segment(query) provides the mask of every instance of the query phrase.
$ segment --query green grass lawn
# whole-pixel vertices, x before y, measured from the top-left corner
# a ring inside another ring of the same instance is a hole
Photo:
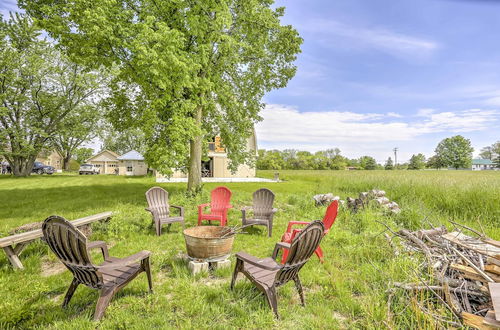
[[[402,212],[395,216],[384,215],[379,209],[368,209],[353,215],[341,209],[337,222],[322,243],[326,261],[321,265],[315,255],[300,273],[305,292],[306,307],[301,306],[293,282],[278,289],[278,304],[281,320],[275,320],[263,297],[246,279],[238,281],[234,292],[228,290],[232,269],[219,270],[212,274],[190,275],[184,262],[177,257],[185,248],[180,225],[173,225],[170,233],[155,237],[150,216],[145,210],[145,191],[156,184],[153,178],[140,177],[56,175],[19,178],[0,176],[0,237],[8,235],[9,230],[23,224],[44,220],[49,215],[56,214],[72,219],[105,211],[117,213],[108,224],[94,224],[92,240],[104,240],[110,244],[110,254],[121,258],[144,249],[152,251],[152,263],[154,294],[148,294],[146,276],[142,274],[115,297],[100,324],[91,321],[98,292],[80,285],[67,310],[59,307],[72,278],[69,272],[60,267],[53,253],[40,241],[28,245],[21,256],[25,271],[14,271],[3,253],[0,257],[0,328],[114,328],[323,328],[381,328],[389,326],[400,328],[435,327],[433,319],[418,309],[406,296],[397,296],[392,300],[393,317],[388,317],[386,290],[391,287],[391,281],[413,281],[415,276],[413,269],[418,260],[405,254],[396,257],[381,232],[385,229],[375,220],[381,220],[395,229],[402,227],[415,229],[428,226],[427,222],[449,225],[449,218],[485,231],[491,238],[500,239],[500,172],[440,171],[281,171],[280,176],[286,181],[279,183],[231,183],[226,185],[232,190],[234,209],[230,211],[229,224],[233,226],[241,224],[240,207],[250,204],[252,192],[261,187],[271,188],[276,194],[279,211],[275,217],[273,237],[268,238],[263,226],[251,229],[249,235],[237,235],[233,252],[244,250],[260,258],[269,256],[290,220],[312,220],[322,218],[325,207],[315,207],[312,198],[314,194],[331,192],[344,198],[375,188],[386,190],[388,198],[400,204]],[[202,195],[193,199],[184,197],[185,184],[158,184],[169,191],[172,204],[185,206],[187,226],[195,226],[197,217],[197,205],[209,201],[209,191],[218,184],[205,184]],[[259,176],[272,177],[273,171],[260,171]]]

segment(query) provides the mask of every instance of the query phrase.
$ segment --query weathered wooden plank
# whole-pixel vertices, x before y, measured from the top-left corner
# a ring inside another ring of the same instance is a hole
[[[481,240],[484,241],[486,243],[500,248],[500,241],[497,241],[489,238],[485,238]]]
[[[2,248],[23,242],[28,242],[42,237],[43,235],[41,229],[32,231],[18,234],[6,237],[0,239],[0,247]],[[72,224],[78,227],[94,222],[112,217],[113,213],[111,212],[105,212],[89,216],[71,221]]]
[[[462,312],[461,314],[464,324],[473,328],[483,330],[490,330],[495,329],[495,328],[483,323],[484,319],[484,318],[480,316],[465,312]]]
[[[500,247],[495,246],[487,243],[480,240],[463,234],[458,232],[451,232],[440,236],[453,243],[468,249],[475,251],[479,253],[487,256],[494,257],[500,254]]]
[[[500,328],[500,321],[498,321],[496,320],[494,311],[490,310],[490,312],[489,310],[484,318],[483,323],[495,327],[496,329]]]
[[[450,268],[457,270],[463,273],[464,277],[474,280],[477,280],[485,283],[489,282],[482,275],[477,272],[471,267],[470,267],[463,265],[454,263],[450,265]],[[500,276],[493,273],[487,272],[486,273],[487,275],[496,282],[500,282]]]
[[[489,283],[489,288],[492,301],[495,313],[495,318],[496,320],[500,320],[500,283]]]
[[[500,259],[495,258],[491,257],[488,257],[487,259],[487,263],[492,264],[499,266],[500,266]]]
[[[492,264],[490,265],[485,265],[485,270],[489,272],[493,273],[497,275],[500,275],[500,266]]]
[[[14,269],[24,269],[24,267],[19,259],[18,255],[15,253],[13,248],[9,246],[3,247],[3,248],[8,258]]]

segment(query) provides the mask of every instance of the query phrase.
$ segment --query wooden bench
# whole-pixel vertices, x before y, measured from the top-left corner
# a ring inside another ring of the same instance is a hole
[[[30,231],[5,237],[0,239],[0,246],[5,252],[10,262],[15,269],[22,269],[24,268],[19,258],[20,254],[26,245],[35,240],[43,237],[42,229],[40,229]],[[111,218],[113,214],[112,212],[105,212],[93,215],[71,221],[72,224],[77,227],[85,226],[97,221],[103,220],[107,220]]]

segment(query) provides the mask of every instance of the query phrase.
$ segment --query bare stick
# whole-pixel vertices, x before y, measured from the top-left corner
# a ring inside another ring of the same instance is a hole
[[[465,225],[461,224],[449,219],[448,221],[453,224],[457,226],[459,226],[465,229],[469,230],[469,231],[474,233],[480,237],[484,237],[485,236],[484,234],[479,232],[476,230],[469,227]]]
[[[494,282],[494,280],[490,277],[463,254],[455,248],[453,247],[450,248],[456,253],[465,261],[477,272],[485,279],[489,282]]]

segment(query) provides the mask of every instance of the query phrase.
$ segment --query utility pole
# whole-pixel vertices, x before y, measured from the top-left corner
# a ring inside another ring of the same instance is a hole
[[[397,155],[398,147],[396,147],[393,149],[395,161],[394,163],[394,167],[397,168]]]

